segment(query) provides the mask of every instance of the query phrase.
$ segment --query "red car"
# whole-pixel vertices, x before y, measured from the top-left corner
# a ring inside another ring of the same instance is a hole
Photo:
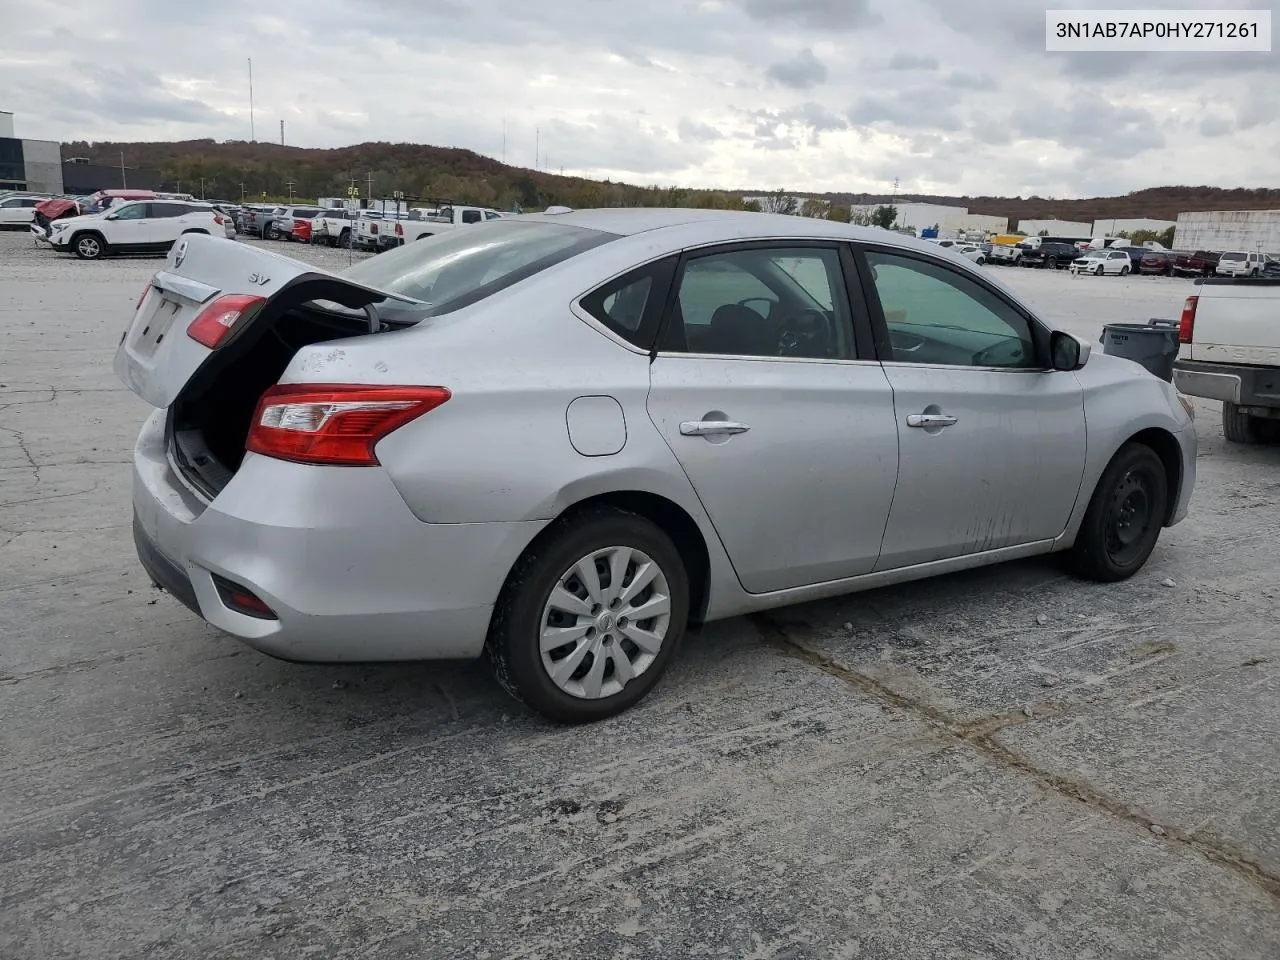
[[[1143,254],[1137,266],[1140,273],[1150,275],[1159,275],[1174,276],[1175,257],[1183,251],[1161,250],[1152,250]]]
[[[310,243],[312,235],[312,221],[307,219],[294,219],[292,233],[293,239],[301,242]]]

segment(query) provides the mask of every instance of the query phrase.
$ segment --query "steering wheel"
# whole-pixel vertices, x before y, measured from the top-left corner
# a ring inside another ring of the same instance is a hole
[[[827,357],[830,351],[829,330],[829,321],[827,315],[816,309],[806,308],[791,316],[783,323],[778,342],[779,357]]]

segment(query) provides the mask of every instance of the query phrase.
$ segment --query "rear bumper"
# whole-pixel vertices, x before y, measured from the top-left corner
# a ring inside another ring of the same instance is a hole
[[[1179,391],[1188,395],[1249,407],[1280,408],[1280,369],[1269,367],[1254,367],[1183,360],[1177,360],[1174,366],[1173,382]]]
[[[154,580],[209,623],[268,654],[287,660],[325,662],[469,658],[481,654],[493,606],[512,563],[546,522],[427,524],[414,517],[382,469],[305,466],[250,455],[223,492],[209,505],[189,489],[170,464],[165,449],[163,411],[157,411],[144,425],[135,448],[133,495],[135,541],[141,563]],[[270,607],[277,619],[249,616],[223,604],[214,576],[248,588]]]

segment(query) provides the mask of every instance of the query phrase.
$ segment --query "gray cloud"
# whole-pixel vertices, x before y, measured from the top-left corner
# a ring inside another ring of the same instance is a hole
[[[806,47],[790,59],[775,63],[768,67],[766,73],[774,81],[786,87],[798,90],[807,90],[824,82],[828,75],[827,67],[816,57],[811,48]]]
[[[544,167],[636,181],[728,187],[786,182],[794,189],[884,190],[896,175],[920,192],[1076,196],[1095,191],[1120,192],[1163,183],[1267,183],[1280,127],[1280,54],[1047,54],[1044,49],[1044,9],[1097,7],[1096,0],[725,0],[653,0],[644,6],[563,0],[552,6],[492,0],[482,6],[459,0],[365,0],[355,18],[346,0],[225,0],[219,5],[185,5],[176,16],[171,0],[122,0],[117,4],[70,4],[56,0],[5,0],[5,29],[0,34],[0,84],[23,136],[71,140],[245,139],[249,134],[245,56],[254,55],[257,131],[269,136],[284,118],[290,144],[327,147],[367,141],[454,144],[531,167],[537,141]],[[1266,8],[1269,0],[1177,0],[1174,5]],[[1072,88],[1090,91],[1088,104],[1062,98]],[[1169,7],[1157,0],[1125,0],[1126,7]]]
[[[940,65],[936,57],[908,52],[897,52],[889,60],[887,66],[889,70],[900,71],[922,70],[927,71],[937,70]]]
[[[736,0],[748,15],[758,20],[769,22],[785,23],[816,30],[853,30],[882,23],[881,16],[871,10],[869,0]]]
[[[680,139],[684,141],[698,143],[708,143],[724,139],[724,134],[717,128],[708,124],[690,120],[686,118],[680,120],[677,128]]]

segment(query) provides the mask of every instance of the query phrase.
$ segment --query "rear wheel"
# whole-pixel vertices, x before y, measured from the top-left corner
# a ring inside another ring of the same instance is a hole
[[[1113,582],[1127,579],[1142,568],[1154,548],[1168,511],[1168,480],[1161,458],[1150,448],[1140,443],[1130,443],[1122,447],[1105,470],[1093,494],[1071,554],[1072,565],[1079,576],[1098,581]]]
[[[690,591],[685,567],[673,543],[657,526],[635,514],[611,508],[595,508],[564,519],[515,564],[496,606],[486,645],[499,681],[509,693],[549,719],[565,723],[591,722],[612,716],[636,704],[658,683],[683,637],[688,615]]]
[[[1058,268],[1058,263],[1056,257],[1049,257],[1045,262],[1046,269],[1055,270]]]
[[[107,245],[99,234],[85,233],[74,238],[71,245],[77,257],[88,260],[99,259],[104,256],[107,250]]]
[[[1130,267],[1127,265],[1121,267],[1119,274],[1121,276],[1127,276],[1130,272]]]
[[[983,265],[987,262],[985,256],[981,256],[977,257],[975,262],[979,265]]]
[[[1230,442],[1245,444],[1273,444],[1280,443],[1280,420],[1271,419],[1250,414],[1234,403],[1224,402],[1222,406],[1222,426],[1225,439]]]
[[[341,232],[338,239],[338,246],[346,248],[351,246],[351,237],[349,228],[344,228]]]

